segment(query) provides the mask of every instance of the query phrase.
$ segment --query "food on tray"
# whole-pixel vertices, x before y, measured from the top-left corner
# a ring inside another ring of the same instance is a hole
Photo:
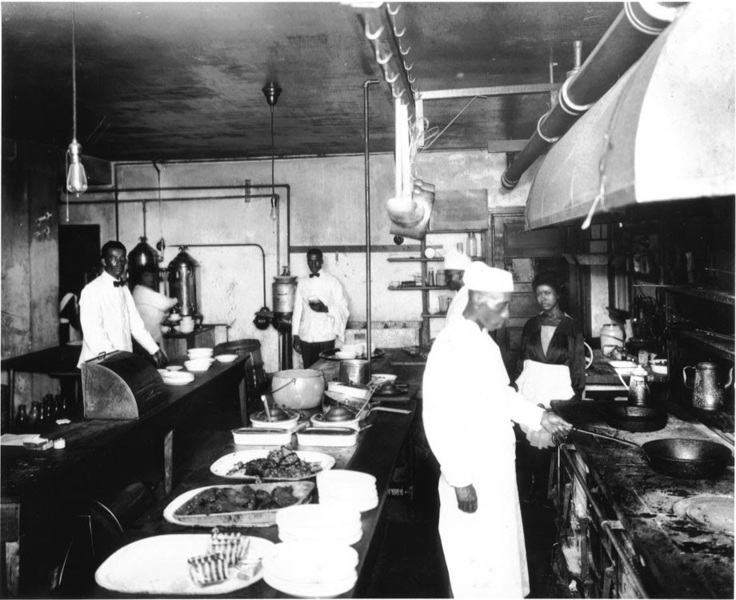
[[[299,478],[308,477],[320,471],[321,467],[319,463],[311,463],[301,460],[296,453],[283,446],[268,453],[267,458],[259,458],[245,462],[237,462],[227,475],[252,476],[264,478]]]
[[[274,508],[281,508],[295,504],[300,500],[294,496],[294,491],[291,486],[287,485],[275,487],[270,495],[266,490],[261,489],[255,490],[248,485],[206,489],[182,505],[174,514],[179,515],[208,515],[224,513],[240,512],[246,510],[266,510]]]

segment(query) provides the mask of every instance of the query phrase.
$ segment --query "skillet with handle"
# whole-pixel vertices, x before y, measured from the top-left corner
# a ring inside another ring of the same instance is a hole
[[[609,435],[573,427],[571,431],[613,441],[630,446],[643,451],[652,469],[659,473],[681,479],[716,479],[720,477],[729,465],[733,466],[733,456],[731,450],[722,444],[708,440],[685,438],[666,438],[647,442],[641,445]]]

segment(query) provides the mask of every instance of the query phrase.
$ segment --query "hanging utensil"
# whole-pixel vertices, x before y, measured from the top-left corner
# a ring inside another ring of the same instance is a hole
[[[261,395],[261,398],[268,421],[272,421],[272,419],[271,414],[266,395]]]

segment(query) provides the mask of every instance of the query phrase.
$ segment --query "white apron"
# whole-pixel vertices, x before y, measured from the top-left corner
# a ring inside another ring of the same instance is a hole
[[[572,388],[569,368],[565,365],[548,364],[526,359],[524,362],[523,371],[516,381],[518,390],[529,402],[549,408],[552,400],[567,400],[575,396]],[[546,448],[554,445],[551,435],[544,430],[538,431],[529,431],[522,426],[528,440],[532,446],[539,448]]]

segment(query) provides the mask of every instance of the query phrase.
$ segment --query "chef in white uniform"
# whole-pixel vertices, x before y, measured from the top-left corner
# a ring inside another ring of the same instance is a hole
[[[447,324],[458,318],[462,318],[463,312],[467,306],[468,294],[468,290],[464,283],[464,275],[465,271],[472,263],[471,259],[465,255],[455,251],[450,251],[446,256],[444,262],[444,267],[447,287],[452,290],[457,292],[450,305],[447,311],[445,322]]]
[[[533,430],[545,429],[554,435],[565,435],[570,427],[563,419],[528,402],[512,388],[498,346],[487,332],[501,327],[507,318],[513,283],[511,273],[476,262],[466,269],[464,278],[468,293],[468,302],[462,318],[449,323],[439,334],[428,357],[423,383],[423,422],[429,444],[442,469],[439,485],[440,507],[439,530],[454,597],[522,598],[530,591],[515,469],[515,438],[511,421],[521,423]]]

